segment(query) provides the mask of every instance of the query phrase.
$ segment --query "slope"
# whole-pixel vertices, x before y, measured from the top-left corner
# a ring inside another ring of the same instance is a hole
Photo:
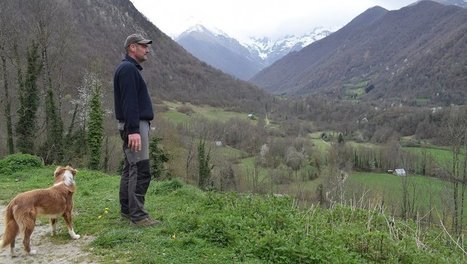
[[[466,102],[467,94],[465,87],[467,81],[465,72],[467,61],[467,10],[456,6],[446,6],[429,1],[423,1],[415,5],[406,7],[396,11],[386,11],[378,7],[367,10],[340,30],[294,54],[289,55],[253,77],[251,81],[271,92],[296,95],[311,94],[325,94],[336,98],[374,100],[387,103],[406,103],[413,104],[420,100],[425,100],[433,104],[462,104]],[[351,90],[361,86],[361,93],[352,94]]]
[[[102,79],[107,94],[104,99],[111,98],[112,76],[115,67],[124,55],[123,41],[130,33],[138,32],[152,39],[153,43],[149,60],[143,64],[143,74],[154,97],[159,98],[210,104],[229,107],[236,107],[240,105],[247,107],[259,107],[263,99],[269,97],[266,93],[253,85],[233,78],[195,58],[143,16],[129,0],[105,0],[83,1],[60,0],[30,1],[17,1],[9,0],[1,4],[10,10],[11,22],[17,29],[10,39],[16,39],[21,53],[26,50],[32,41],[39,41],[46,38],[49,46],[53,81],[63,89],[65,94],[70,94],[73,98],[86,70],[98,72]],[[59,58],[66,58],[66,62],[61,62]],[[59,46],[66,42],[66,47]],[[15,83],[13,78],[10,83]]]

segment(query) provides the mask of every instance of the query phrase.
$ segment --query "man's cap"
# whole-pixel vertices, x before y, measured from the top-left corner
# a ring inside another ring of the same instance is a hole
[[[136,43],[141,44],[151,44],[152,42],[152,40],[147,39],[142,36],[143,35],[137,34],[133,34],[131,35],[130,35],[126,38],[124,46],[125,49],[132,44]]]

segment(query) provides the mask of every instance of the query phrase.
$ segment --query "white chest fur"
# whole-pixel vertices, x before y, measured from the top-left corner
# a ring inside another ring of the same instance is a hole
[[[73,174],[68,170],[67,169],[64,173],[63,178],[64,176],[64,183],[66,186],[70,186],[74,185],[75,181],[74,180]]]

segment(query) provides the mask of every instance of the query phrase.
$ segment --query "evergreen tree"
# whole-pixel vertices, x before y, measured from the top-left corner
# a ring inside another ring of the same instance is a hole
[[[54,97],[54,94],[50,86],[47,92],[47,96],[45,101],[46,107],[46,122],[47,136],[45,144],[43,148],[45,153],[45,163],[57,163],[62,161],[64,157],[63,142],[63,124],[60,115],[57,110]]]
[[[103,141],[103,112],[101,102],[101,90],[100,92],[101,85],[98,81],[93,91],[90,103],[89,120],[87,137],[89,152],[90,159],[89,160],[89,169],[99,169],[101,157],[101,149]]]
[[[19,118],[16,128],[17,136],[18,136],[17,143],[18,148],[21,152],[33,154],[34,152],[35,132],[37,125],[36,115],[39,103],[39,98],[37,86],[37,79],[42,68],[42,64],[38,52],[38,45],[33,40],[27,54],[27,61],[28,61],[25,80],[23,82],[21,74],[17,77],[20,85],[19,94],[19,108],[18,112]]]
[[[160,145],[160,143],[162,139],[158,137],[154,137],[151,141],[149,147],[149,153],[151,164],[151,174],[153,178],[157,180],[161,180],[165,178],[171,178],[167,176],[169,175],[165,175],[163,174],[167,171],[164,169],[164,163],[168,162],[169,158],[169,156],[168,155]]]
[[[214,166],[209,164],[210,162],[210,150],[206,151],[205,142],[205,140],[200,140],[198,146],[198,164],[199,180],[198,184],[200,188],[204,190],[208,190],[212,185],[211,178],[211,172]]]

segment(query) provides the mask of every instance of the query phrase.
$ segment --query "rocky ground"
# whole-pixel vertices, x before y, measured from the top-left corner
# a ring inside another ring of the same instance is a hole
[[[5,264],[16,263],[39,264],[39,263],[46,264],[84,263],[99,263],[91,254],[88,247],[90,243],[94,238],[89,236],[82,236],[79,230],[74,230],[82,237],[77,240],[70,239],[65,241],[61,239],[53,239],[51,236],[51,229],[47,219],[46,218],[42,218],[36,221],[36,226],[31,237],[31,248],[38,251],[36,255],[28,255],[23,251],[22,239],[21,235],[17,237],[16,244],[16,249],[17,257],[12,258],[10,255],[10,251],[9,246],[0,252],[0,263]],[[0,203],[0,210],[1,214],[0,225],[0,236],[3,236],[4,228],[3,214],[6,206]],[[67,232],[63,219],[59,219],[57,225],[59,233]]]

